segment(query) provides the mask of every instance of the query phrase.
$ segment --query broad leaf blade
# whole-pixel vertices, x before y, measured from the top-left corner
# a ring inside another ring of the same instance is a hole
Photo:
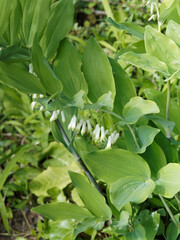
[[[167,164],[165,155],[161,148],[160,147],[156,142],[153,142],[148,148],[147,146],[146,152],[141,155],[147,162],[151,170],[152,176],[156,178],[157,176],[158,171]]]
[[[111,149],[109,150],[101,150],[96,152],[84,153],[82,151],[82,155],[83,159],[89,168],[100,180],[105,181],[105,182],[110,184],[118,180],[123,177],[132,176],[139,176],[143,179],[146,179],[150,177],[150,170],[148,164],[145,162],[146,161],[136,154],[133,153],[126,150],[118,149]]]
[[[93,216],[89,211],[82,207],[80,207],[74,204],[68,203],[49,203],[51,204],[46,204],[33,208],[32,211],[42,215],[55,221],[62,220],[70,220],[68,219],[82,220],[86,218],[92,218]]]
[[[50,12],[50,8],[51,0],[45,0],[47,1],[41,0],[23,0],[23,10],[22,29],[22,33],[27,47],[32,47],[34,38],[36,33],[38,33],[38,39],[39,41],[45,28],[47,23]]]
[[[131,80],[128,75],[115,60],[114,60],[110,58],[109,59],[112,69],[115,82],[116,89],[116,93],[114,105],[114,110],[116,113],[121,115],[122,113],[122,111],[125,105],[131,98],[136,96],[136,93],[135,88]]]
[[[168,22],[168,24],[166,30],[166,35],[169,37],[180,47],[180,24],[177,23],[171,20]]]
[[[98,191],[96,188],[91,186],[87,181],[85,177],[79,174],[73,172],[69,172],[72,182],[75,187],[77,191],[79,196],[89,211],[93,214],[98,218],[100,218],[106,220],[110,219],[112,214],[110,209],[107,204],[106,205],[105,199]]]
[[[88,41],[84,52],[82,61],[83,63],[82,69],[89,89],[88,94],[89,99],[94,103],[95,102],[103,95],[108,92],[112,92],[112,99],[114,99],[115,95],[115,87],[114,80],[111,67],[106,55],[99,45],[93,37],[91,37]]]
[[[61,43],[55,60],[53,69],[56,75],[59,79],[61,79],[63,86],[63,90],[64,94],[68,97],[71,97],[77,93],[81,90],[84,90],[87,94],[88,90],[87,84],[81,71],[81,58],[79,54],[75,48],[72,43],[65,39]]]
[[[159,109],[155,102],[147,100],[142,99],[144,98],[138,97],[133,97],[125,106],[123,110],[123,116],[124,120],[121,122],[124,123],[133,124],[137,122],[139,118],[147,114],[155,113],[159,113]]]
[[[61,82],[56,76],[45,58],[44,59],[43,53],[41,48],[37,42],[37,40],[35,39],[33,44],[32,53],[32,62],[35,73],[36,73],[44,87],[47,93],[51,94],[50,95],[55,93],[59,93],[62,91],[63,87]]]
[[[0,62],[0,82],[10,87],[16,88],[22,92],[27,93],[40,93],[44,94],[45,92],[44,88],[39,80],[33,75],[21,68],[17,65]]]
[[[161,24],[163,24],[166,19],[176,7],[179,2],[179,0],[173,0],[170,6],[167,8],[160,14],[159,19],[158,19]]]
[[[134,23],[130,22],[122,22],[117,24],[113,19],[109,17],[105,20],[111,25],[120,30],[124,30],[133,35],[143,40],[144,40],[144,28]]]
[[[121,178],[110,186],[110,197],[112,202],[118,210],[121,210],[123,206],[130,202],[140,203],[144,202],[147,198],[153,191],[155,187],[155,186],[154,182],[150,179],[146,178],[148,179],[145,180],[140,177],[132,177],[129,176]]]
[[[67,34],[70,30],[73,24],[74,16],[74,10],[73,1],[71,0],[60,0],[54,8],[52,13],[49,19],[45,29],[44,34],[41,40],[41,45],[46,58],[48,59],[52,58],[55,53],[59,43],[62,39],[64,39]]]
[[[153,56],[158,58],[159,60],[163,62],[167,65],[168,69],[171,74],[180,69],[180,50],[178,46],[176,45],[174,41],[170,39],[166,36],[155,29],[149,26],[147,26],[145,32],[145,45],[147,53]]]
[[[168,69],[165,63],[160,61],[159,59],[155,57],[148,54],[137,54],[133,52],[130,51],[120,56],[120,59],[125,61],[139,68],[141,68],[146,71],[154,72],[156,71],[161,73],[166,76],[170,75],[168,71]]]
[[[173,163],[169,163],[169,164],[160,169],[158,173],[158,180],[154,183],[156,183],[155,193],[159,194],[167,198],[172,198],[176,193],[180,191],[180,164]]]

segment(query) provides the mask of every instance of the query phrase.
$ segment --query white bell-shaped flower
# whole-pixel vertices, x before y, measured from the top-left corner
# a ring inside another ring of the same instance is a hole
[[[90,133],[92,130],[92,128],[89,118],[86,122],[87,124],[87,128]]]
[[[106,149],[111,149],[112,140],[110,135],[108,138],[107,146],[106,144]]]
[[[50,119],[50,123],[51,122],[57,119],[59,114],[59,110],[55,110],[57,111],[53,111],[52,115]]]
[[[77,132],[78,130],[79,132],[84,122],[83,118],[82,120],[81,118],[76,127]]]
[[[85,135],[84,134],[86,131],[86,121],[84,121],[82,127],[81,131],[81,135]]]
[[[64,111],[61,111],[61,118],[63,123],[66,121]]]
[[[74,114],[68,126],[68,129],[70,129],[74,130],[76,127],[76,123],[77,119],[75,115]]]

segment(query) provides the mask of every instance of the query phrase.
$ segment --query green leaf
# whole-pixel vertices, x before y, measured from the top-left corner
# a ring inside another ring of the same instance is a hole
[[[47,93],[52,94],[61,92],[63,88],[61,81],[57,78],[47,61],[43,55],[42,49],[41,48],[37,42],[37,40],[35,39],[33,44],[32,53],[32,62],[34,70],[43,85],[43,86]]]
[[[154,240],[155,237],[159,228],[160,218],[160,214],[156,213],[158,212],[153,212],[150,214],[148,210],[143,210],[140,214],[139,216],[140,220],[140,222],[145,229],[146,233],[146,236],[147,240]]]
[[[0,52],[0,61],[8,63],[13,63],[24,62],[28,60],[30,60],[30,54],[28,49],[20,47],[19,44],[14,45],[9,47],[2,48]]]
[[[55,60],[53,69],[56,75],[61,81],[63,85],[63,90],[64,94],[68,97],[71,97],[77,93],[81,90],[84,90],[87,94],[88,90],[87,84],[81,71],[81,67],[82,63],[81,62],[81,58],[78,52],[71,42],[65,39],[61,43],[56,57]]]
[[[144,202],[153,191],[155,187],[155,186],[154,182],[150,179],[147,178],[145,181],[143,178],[137,176],[135,177],[128,176],[119,179],[110,186],[110,197],[112,202],[118,210],[121,210],[123,206],[130,202],[140,203]]]
[[[37,196],[49,196],[48,191],[48,190],[53,188],[56,187],[61,190],[67,186],[71,181],[67,171],[70,169],[74,170],[75,171],[80,170],[75,162],[71,164],[66,166],[67,167],[50,167],[50,166],[31,181],[29,187],[31,192]],[[52,180],[53,178],[53,182]]]
[[[134,177],[140,177],[145,180],[150,177],[150,170],[148,164],[139,156],[138,155],[123,149],[111,149],[109,150],[100,150],[95,152],[85,153],[81,153],[82,157],[88,167],[100,180],[104,181],[109,184],[110,184],[120,179],[120,178],[129,176]]]
[[[23,10],[22,29],[22,33],[27,47],[32,47],[35,35],[37,33],[38,37],[38,41],[40,39],[46,26],[49,16],[50,12],[50,8],[51,0],[45,0],[47,1],[41,0],[25,0],[24,3]]]
[[[124,30],[128,32],[128,33],[133,35],[143,40],[144,40],[144,28],[132,22],[122,22],[117,24],[113,19],[109,17],[105,20],[111,25],[120,30]]]
[[[166,76],[170,75],[169,74],[168,69],[165,63],[158,60],[159,59],[146,53],[144,54],[137,54],[133,52],[130,51],[120,56],[120,59],[125,61],[139,68],[141,68],[146,71],[154,72],[156,71],[161,73]]]
[[[167,240],[177,240],[180,233],[180,231],[174,223],[175,222],[172,222],[168,225],[166,233]],[[177,220],[176,221],[180,223],[180,214],[177,214],[173,217]]]
[[[141,224],[135,224],[137,225],[133,227],[133,231],[129,232],[128,231],[125,235],[125,239],[128,240],[147,240],[146,236],[146,232],[144,228]]]
[[[88,109],[97,109],[106,108],[110,110],[111,110],[113,109],[113,105],[112,92],[109,91],[108,93],[104,94],[98,99],[96,103],[92,104],[85,104],[84,110],[85,108],[85,110]]]
[[[146,151],[141,155],[147,162],[151,170],[152,177],[156,178],[157,176],[158,171],[167,164],[165,155],[161,148],[160,147],[156,142],[154,142],[148,147],[147,147]]]
[[[155,137],[159,132],[161,130],[154,128],[153,128],[149,126],[144,125],[142,126],[141,126],[137,128],[137,132],[140,142],[140,149],[137,150],[137,153],[141,153],[145,152],[146,148],[153,143]]]
[[[9,174],[12,170],[15,165],[23,154],[30,149],[30,145],[25,145],[21,147],[19,151],[15,153],[15,154],[7,164],[5,168],[1,174],[0,175],[0,191],[2,190],[3,186],[9,175]]]
[[[40,93],[44,94],[45,92],[43,87],[40,81],[33,75],[21,68],[17,65],[0,62],[0,82],[1,82],[6,85],[13,88],[17,88],[20,91],[26,93]]]
[[[33,208],[32,211],[42,215],[55,221],[62,220],[70,220],[68,219],[82,220],[86,218],[92,218],[93,216],[89,211],[82,207],[78,206],[74,204],[68,203],[49,203],[51,204],[46,204]]]
[[[9,21],[9,17],[14,5],[13,1],[12,0],[8,0],[4,1],[5,0],[0,0],[0,17],[1,15],[0,21],[0,25],[1,33],[0,33],[2,36],[5,30],[8,25]]]
[[[171,74],[180,69],[180,50],[179,48],[173,40],[169,39],[170,38],[166,36],[155,29],[149,26],[147,26],[145,32],[145,45],[147,53],[153,56],[158,58],[159,60],[163,62],[167,65],[168,69]]]
[[[88,219],[84,219],[81,223],[80,221],[76,226],[74,230],[74,239],[76,239],[77,235],[80,233],[84,232],[88,229],[91,228],[96,224],[97,220],[96,218],[86,218]]]
[[[82,63],[83,63],[82,68],[86,81],[88,85],[88,90],[89,88],[88,95],[89,99],[94,103],[95,102],[103,95],[109,92],[109,91],[112,92],[112,98],[114,101],[115,93],[115,87],[114,80],[111,67],[109,62],[105,53],[93,37],[91,37],[88,41],[85,50],[83,54]]]
[[[8,222],[8,218],[5,204],[4,200],[1,194],[1,191],[0,193],[0,212],[1,216],[4,226],[4,227],[9,234],[10,234],[10,227]]]
[[[54,8],[52,13],[48,21],[42,38],[40,43],[42,47],[44,54],[47,59],[49,59],[53,57],[55,53],[59,43],[62,39],[64,39],[68,32],[70,31],[73,24],[74,16],[74,10],[73,1],[71,0],[62,0],[58,2]]]
[[[179,2],[179,0],[173,0],[170,6],[167,8],[160,14],[159,19],[158,19],[161,24],[163,24],[166,19],[176,7]]]
[[[179,161],[178,156],[178,152],[176,146],[174,145],[160,132],[156,137],[155,139],[156,143],[160,146],[164,153],[166,157],[167,161],[167,163],[174,162],[174,163],[178,163]]]
[[[114,110],[116,113],[121,115],[122,113],[122,111],[125,105],[131,98],[136,96],[136,93],[135,88],[131,80],[126,72],[121,68],[120,64],[111,58],[109,58],[110,63],[112,68],[114,79],[115,80],[116,94],[114,104]]]
[[[180,191],[180,164],[174,163],[169,163],[169,164],[160,169],[157,176],[159,180],[155,181],[156,185],[155,192],[157,194],[159,194],[167,198],[172,198],[176,193]]]
[[[19,34],[21,28],[22,14],[22,9],[21,5],[20,0],[14,0],[13,3],[13,10],[11,12],[9,19],[9,24],[6,30],[6,37],[8,37],[8,41],[10,45],[12,45],[18,42]]]
[[[107,220],[111,219],[112,214],[110,209],[108,205],[106,204],[105,199],[98,191],[96,188],[91,186],[87,181],[85,177],[81,175],[70,171],[69,174],[71,178],[73,184],[77,191],[79,196],[89,211],[97,217],[102,219]]]
[[[154,89],[145,89],[144,91],[146,98],[151,100],[155,102],[156,102],[157,106],[159,107],[160,111],[158,115],[159,116],[165,119],[166,117],[166,104],[163,104],[166,102],[166,98],[167,98],[165,93],[160,92]],[[179,121],[180,117],[180,108],[176,102],[172,99],[170,99],[170,101],[169,120],[175,122],[175,126],[173,131],[176,133],[180,134],[180,125]]]
[[[158,113],[159,113],[159,109],[155,102],[147,100],[142,99],[144,98],[138,97],[133,97],[125,106],[122,113],[123,115],[124,120],[120,122],[123,124],[133,124],[137,122],[141,117],[147,114]]]
[[[171,20],[168,22],[168,24],[166,30],[166,35],[169,37],[180,47],[180,24],[177,23]]]

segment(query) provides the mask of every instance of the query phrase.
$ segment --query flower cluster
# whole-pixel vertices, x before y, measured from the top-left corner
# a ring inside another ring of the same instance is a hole
[[[96,142],[101,142],[107,140],[106,134],[107,136],[109,132],[109,131],[107,128],[105,131],[104,126],[101,126],[100,128],[99,124],[96,125],[94,129],[94,131],[92,127],[89,119],[87,120],[80,119],[78,123],[77,118],[74,114],[68,126],[68,129],[79,132],[83,135],[87,132],[90,133],[91,136],[93,141]],[[115,131],[109,135],[107,143],[106,149],[110,149],[113,144],[115,144],[115,143],[119,137],[119,133],[116,132],[118,131]]]

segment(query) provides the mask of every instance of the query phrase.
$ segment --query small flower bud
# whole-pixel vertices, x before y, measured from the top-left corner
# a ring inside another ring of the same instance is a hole
[[[29,73],[33,73],[33,67],[31,63],[29,65]]]
[[[83,124],[81,132],[81,136],[82,134],[83,136],[86,131],[86,121],[84,121]]]
[[[42,94],[40,94],[39,97],[42,98],[45,96]]]
[[[63,123],[66,121],[64,113],[64,111],[61,111],[61,118]]]
[[[37,97],[37,94],[33,94],[32,97],[34,99],[38,98]]]
[[[51,122],[57,119],[59,114],[59,110],[55,111],[53,111],[53,113],[50,119],[50,123]]]
[[[84,120],[82,118],[77,125],[76,130],[79,131],[80,131],[81,128],[84,122]]]
[[[42,105],[40,108],[40,111],[43,111],[44,109],[44,107]]]
[[[31,104],[31,107],[32,111],[33,111],[37,102],[35,101],[34,100]]]
[[[98,141],[99,139],[100,134],[100,130],[101,130],[98,124],[97,123],[95,130],[95,135],[94,133],[95,137],[95,141]]]
[[[87,122],[87,128],[90,133],[92,131],[92,127],[89,119],[85,122]]]
[[[77,119],[75,115],[74,115],[71,120],[69,126],[68,124],[68,129],[70,129],[74,130],[76,126],[76,121]]]
[[[112,144],[111,140],[111,136],[108,137],[108,142],[106,148],[107,149],[111,149],[111,142]]]

